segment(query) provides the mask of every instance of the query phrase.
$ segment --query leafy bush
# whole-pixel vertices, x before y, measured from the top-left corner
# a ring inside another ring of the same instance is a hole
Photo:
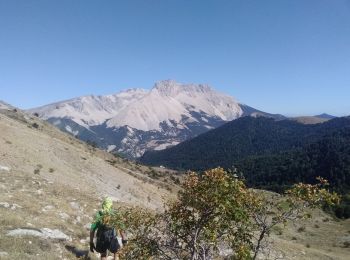
[[[179,192],[177,200],[167,202],[165,211],[161,213],[153,213],[138,208],[120,209],[127,228],[132,234],[128,244],[121,252],[120,259],[183,259],[200,260],[213,259],[219,255],[220,248],[231,249],[231,259],[256,259],[259,253],[269,248],[269,235],[273,228],[310,215],[304,213],[306,208],[323,206],[325,204],[335,204],[340,201],[336,194],[328,192],[323,186],[328,183],[321,178],[319,184],[313,185],[300,184],[296,185],[283,196],[279,195],[264,195],[264,193],[251,190],[246,187],[243,181],[219,168],[207,171],[203,175],[193,173],[189,174],[182,185],[183,189]]]
[[[342,200],[340,204],[334,206],[326,210],[329,210],[335,214],[337,218],[346,219],[350,218],[350,194],[348,193],[342,197]]]
[[[306,229],[305,226],[301,226],[303,227],[300,227],[296,230],[300,233],[305,232]]]

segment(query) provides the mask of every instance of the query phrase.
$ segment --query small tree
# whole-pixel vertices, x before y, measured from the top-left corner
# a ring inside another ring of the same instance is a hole
[[[256,259],[258,255],[261,251],[269,251],[271,242],[268,238],[273,228],[281,224],[285,226],[288,222],[293,222],[299,219],[305,218],[309,218],[312,216],[305,210],[309,208],[321,207],[327,205],[334,205],[339,203],[339,196],[335,193],[331,193],[325,188],[329,185],[327,181],[319,177],[319,183],[315,185],[305,184],[301,183],[294,185],[291,189],[287,190],[284,196],[277,194],[272,194],[269,198],[261,193],[256,195],[259,201],[258,207],[252,208],[251,215],[254,225],[254,243],[252,259]]]
[[[305,216],[304,210],[309,207],[319,206],[325,203],[330,204],[338,203],[338,195],[329,193],[322,185],[328,184],[320,178],[321,183],[317,185],[310,185],[300,184],[296,185],[283,196],[271,199],[254,190],[248,189],[242,181],[220,168],[207,171],[203,174],[190,173],[187,177],[176,201],[168,202],[165,211],[161,213],[152,213],[139,209],[130,209],[125,211],[125,219],[132,236],[127,247],[123,249],[121,255],[121,259],[180,259],[203,260],[212,259],[220,253],[220,248],[230,249],[231,259],[256,259],[259,253],[269,247],[268,239],[271,229],[278,224],[283,224]]]

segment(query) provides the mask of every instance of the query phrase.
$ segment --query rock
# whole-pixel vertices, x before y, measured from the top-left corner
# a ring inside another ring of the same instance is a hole
[[[12,204],[11,209],[12,210],[16,210],[17,208],[21,208],[23,207],[17,204]]]
[[[30,236],[43,237],[43,233],[39,230],[35,229],[14,229],[16,230],[12,230],[7,233],[8,236]]]
[[[80,210],[80,206],[78,202],[73,202],[75,201],[69,203],[71,207],[72,208],[78,210]]]
[[[42,228],[41,230],[45,236],[46,237],[51,239],[64,240],[62,241],[71,240],[71,238],[59,230],[58,229],[52,230],[48,228]]]
[[[342,236],[337,239],[337,244],[341,247],[346,246],[344,247],[348,247],[349,244],[350,246],[350,235],[344,235],[346,236]]]
[[[36,185],[41,186],[41,182],[36,180],[32,181],[32,184],[38,184]]]
[[[0,171],[4,171],[8,172],[12,169],[9,167],[0,165]]]
[[[89,223],[85,224],[84,227],[85,229],[90,230],[91,226],[91,224]]]
[[[60,218],[66,220],[70,218],[70,216],[66,213],[62,212],[60,213],[59,214]]]
[[[74,219],[73,224],[75,224],[75,225],[81,222],[81,217],[80,216],[76,216],[75,221]]]
[[[0,258],[3,257],[5,257],[9,255],[7,252],[0,252]]]
[[[9,208],[10,206],[10,204],[6,202],[0,202],[0,207]]]
[[[54,206],[50,205],[45,206],[42,210],[44,212],[49,211],[54,209]]]
[[[51,239],[63,241],[71,241],[72,239],[68,236],[59,230],[58,229],[52,230],[48,228],[36,229],[23,228],[21,229],[16,229],[12,230],[7,233],[8,236],[32,236],[39,237],[47,239]]]

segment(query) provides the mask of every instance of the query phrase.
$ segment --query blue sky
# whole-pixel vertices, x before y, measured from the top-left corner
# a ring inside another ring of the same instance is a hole
[[[151,88],[154,82],[164,79],[172,79],[185,83],[207,83],[219,90],[234,96],[241,102],[268,112],[290,115],[313,114],[324,112],[340,115],[350,115],[350,0],[186,0],[130,0],[120,1],[62,0],[58,1],[38,0],[0,0],[0,99],[22,108],[29,108],[77,96],[89,94],[108,94],[132,87]]]

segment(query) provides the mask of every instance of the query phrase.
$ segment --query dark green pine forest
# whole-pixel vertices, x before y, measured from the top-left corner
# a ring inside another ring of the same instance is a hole
[[[276,121],[272,119],[261,117],[257,118],[249,117],[243,117],[171,148],[161,151],[146,152],[140,162],[151,165],[163,165],[170,168],[181,170],[192,170],[201,171],[219,166],[229,170],[236,169],[241,173],[250,187],[260,188],[280,192],[297,182],[316,183],[316,177],[320,176],[328,180],[332,189],[344,195],[342,204],[335,209],[337,216],[349,218],[350,214],[350,186],[350,117],[335,118],[324,123],[312,125],[306,125],[290,120]]]

